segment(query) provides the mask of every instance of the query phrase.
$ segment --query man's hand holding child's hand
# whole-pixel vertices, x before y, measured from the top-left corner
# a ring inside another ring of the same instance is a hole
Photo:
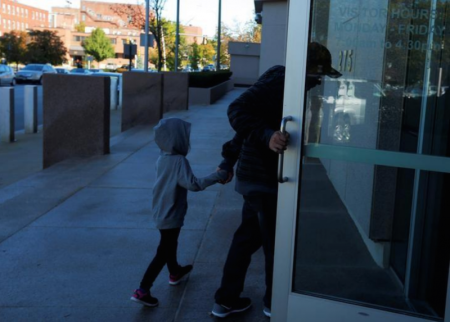
[[[216,170],[218,173],[221,179],[219,182],[219,183],[224,184],[228,183],[233,179],[233,175],[234,175],[232,171],[230,172],[227,171],[220,168],[217,168]]]

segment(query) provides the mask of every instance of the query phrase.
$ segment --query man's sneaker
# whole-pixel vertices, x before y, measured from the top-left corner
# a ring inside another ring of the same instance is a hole
[[[145,292],[139,289],[136,289],[133,295],[133,296],[129,299],[133,301],[149,307],[155,307],[159,305],[158,299],[151,296],[150,292]]]
[[[232,303],[228,304],[221,303],[215,303],[212,312],[213,315],[217,317],[224,318],[231,314],[236,313],[243,312],[250,308],[252,304],[251,300],[248,298],[238,298],[237,300]]]
[[[176,275],[169,275],[169,284],[172,285],[178,285],[184,277],[185,277],[192,271],[193,267],[192,265],[188,265],[186,266],[180,267],[180,272]]]
[[[271,317],[271,309],[267,307],[264,307],[263,312],[265,316],[270,317]]]

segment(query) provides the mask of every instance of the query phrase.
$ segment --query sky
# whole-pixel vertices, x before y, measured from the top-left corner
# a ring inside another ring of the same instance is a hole
[[[216,34],[218,22],[218,0],[180,0],[180,20],[182,24],[198,26],[202,27],[204,34],[212,37]],[[243,25],[248,21],[253,19],[254,13],[254,0],[222,0],[222,20],[226,25],[233,26],[237,24]],[[20,0],[18,2],[50,11],[52,6],[63,6],[67,5],[67,0]],[[167,0],[163,16],[170,20],[176,21],[176,10],[177,0]],[[146,2],[143,0],[95,0],[101,2],[107,2],[128,3],[133,4]],[[69,0],[73,7],[79,7],[80,0]]]

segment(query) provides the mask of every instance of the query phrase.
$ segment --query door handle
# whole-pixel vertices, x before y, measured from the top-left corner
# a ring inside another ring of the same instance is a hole
[[[439,76],[437,90],[437,97],[441,97],[442,95],[442,79],[443,69],[441,68],[439,68]]]
[[[278,168],[278,181],[279,183],[283,183],[288,182],[289,179],[288,178],[283,176],[284,158],[284,151],[282,151],[281,155],[280,153]],[[287,124],[289,121],[293,121],[293,117],[291,116],[287,116],[283,118],[281,122],[281,128],[280,130],[283,134],[286,133],[286,128]]]

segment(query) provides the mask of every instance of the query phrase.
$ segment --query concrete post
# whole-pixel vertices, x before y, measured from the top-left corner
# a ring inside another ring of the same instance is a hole
[[[33,133],[37,133],[38,127],[38,95],[37,86],[25,86],[24,91],[24,117],[25,133],[29,134]]]
[[[10,87],[6,87],[4,88],[0,88],[0,140],[3,142],[14,142],[15,138],[15,122],[14,115],[15,117],[14,104],[14,88]]]
[[[111,103],[110,109],[112,110],[116,110],[118,106],[118,79],[115,77],[111,77],[110,94],[110,105]]]
[[[120,110],[122,109],[123,101],[123,79],[122,77],[119,81],[119,85],[118,108]]]

